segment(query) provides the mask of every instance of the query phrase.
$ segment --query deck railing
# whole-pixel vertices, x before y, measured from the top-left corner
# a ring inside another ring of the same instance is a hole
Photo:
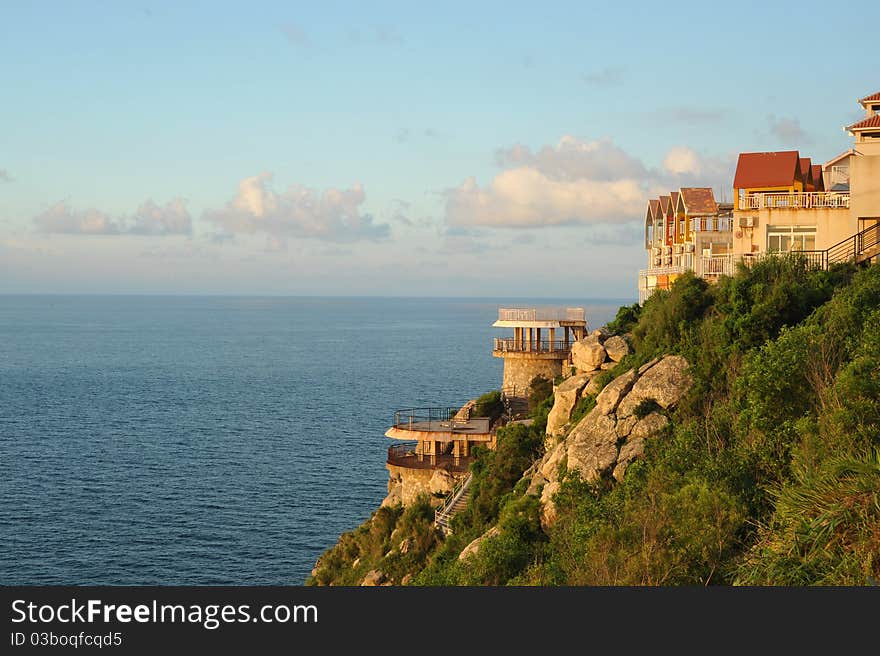
[[[740,199],[739,207],[743,210],[756,209],[848,209],[850,205],[850,195],[846,192],[816,192],[794,193],[768,193],[761,192],[744,195]]]
[[[723,255],[716,255],[700,258],[700,275],[707,276],[733,275],[735,268],[733,258],[731,254],[725,254]]]
[[[410,469],[437,469],[441,468],[451,472],[466,472],[473,461],[473,456],[457,456],[450,454],[438,454],[434,455],[417,453],[416,449],[418,442],[395,444],[388,449],[387,464]]]
[[[555,320],[570,321],[585,321],[585,309],[582,307],[536,307],[534,308],[499,308],[498,313],[498,320],[503,321],[551,321]]]
[[[512,338],[494,338],[494,351],[509,352],[538,353],[559,353],[564,354],[569,352],[571,342],[567,343],[562,340],[537,340],[533,341],[523,340],[519,340]]]

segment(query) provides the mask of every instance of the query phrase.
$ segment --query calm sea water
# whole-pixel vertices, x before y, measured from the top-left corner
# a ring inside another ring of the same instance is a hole
[[[492,325],[499,304],[517,304],[513,300],[434,299],[196,297],[0,296],[0,584],[301,584],[324,549],[368,517],[385,496],[387,477],[384,463],[389,440],[383,436],[396,408],[456,404],[500,386],[502,362],[491,356]],[[585,304],[592,327],[611,319],[619,303],[550,298],[540,304]]]

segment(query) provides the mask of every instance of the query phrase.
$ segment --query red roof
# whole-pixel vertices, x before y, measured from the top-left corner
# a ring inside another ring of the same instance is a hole
[[[812,165],[812,176],[816,190],[817,191],[824,191],[824,184],[821,165]]]
[[[669,208],[674,214],[677,210],[679,192],[677,191],[672,191],[670,195],[671,197],[671,207]]]
[[[651,199],[648,203],[648,212],[651,217],[654,218],[656,217],[659,206],[659,200],[655,199]]]
[[[662,212],[666,215],[670,202],[670,197],[661,195],[659,198],[659,204]]]
[[[717,213],[718,209],[713,192],[711,188],[681,188],[681,195],[687,214],[692,216],[697,215],[713,215]]]
[[[798,151],[778,151],[780,152],[744,153],[739,154],[733,187],[739,189],[762,187],[792,187],[795,180],[800,179],[799,156]]]
[[[800,169],[802,178],[806,181],[807,176],[811,175],[811,158],[800,158],[799,161]]]
[[[863,98],[858,102],[865,103],[869,102],[880,101],[880,92],[875,93]]]
[[[866,118],[854,124],[847,127],[847,130],[857,130],[871,128],[880,128],[880,114],[877,114],[871,117]]]

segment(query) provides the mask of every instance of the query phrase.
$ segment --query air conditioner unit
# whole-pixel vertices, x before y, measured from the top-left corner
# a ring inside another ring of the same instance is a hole
[[[702,249],[702,257],[707,258],[711,257],[712,255],[712,249],[710,248],[706,248]]]
[[[692,253],[695,251],[695,247],[693,243],[689,243],[685,244],[685,252],[688,253]]]
[[[753,228],[757,227],[757,217],[740,217],[739,222],[739,226],[742,228]]]

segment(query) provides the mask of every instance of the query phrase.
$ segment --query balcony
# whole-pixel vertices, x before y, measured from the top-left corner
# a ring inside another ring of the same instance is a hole
[[[493,351],[503,353],[557,353],[561,355],[566,355],[570,350],[570,343],[562,340],[537,340],[533,341],[523,340],[519,340],[512,338],[494,338],[494,342]]]
[[[553,307],[546,308],[499,308],[498,313],[498,321],[526,322],[533,321],[552,321],[575,322],[585,322],[585,309],[582,307],[567,308]]]
[[[700,266],[700,275],[707,276],[733,275],[735,268],[733,256],[730,254],[706,256],[699,258]]]
[[[473,456],[456,456],[452,454],[445,454],[433,455],[417,453],[417,443],[396,444],[388,448],[387,465],[412,469],[443,469],[455,473],[465,473],[473,461]]]
[[[848,192],[808,192],[806,193],[757,193],[747,194],[739,198],[739,210],[778,209],[848,209],[850,205],[850,196]]]
[[[393,427],[385,434],[391,437],[395,437],[390,431],[401,431],[439,434],[426,439],[433,439],[440,440],[444,435],[448,439],[467,439],[467,435],[489,435],[491,422],[489,417],[471,417],[469,412],[457,407],[434,407],[432,408],[414,408],[395,411]]]

